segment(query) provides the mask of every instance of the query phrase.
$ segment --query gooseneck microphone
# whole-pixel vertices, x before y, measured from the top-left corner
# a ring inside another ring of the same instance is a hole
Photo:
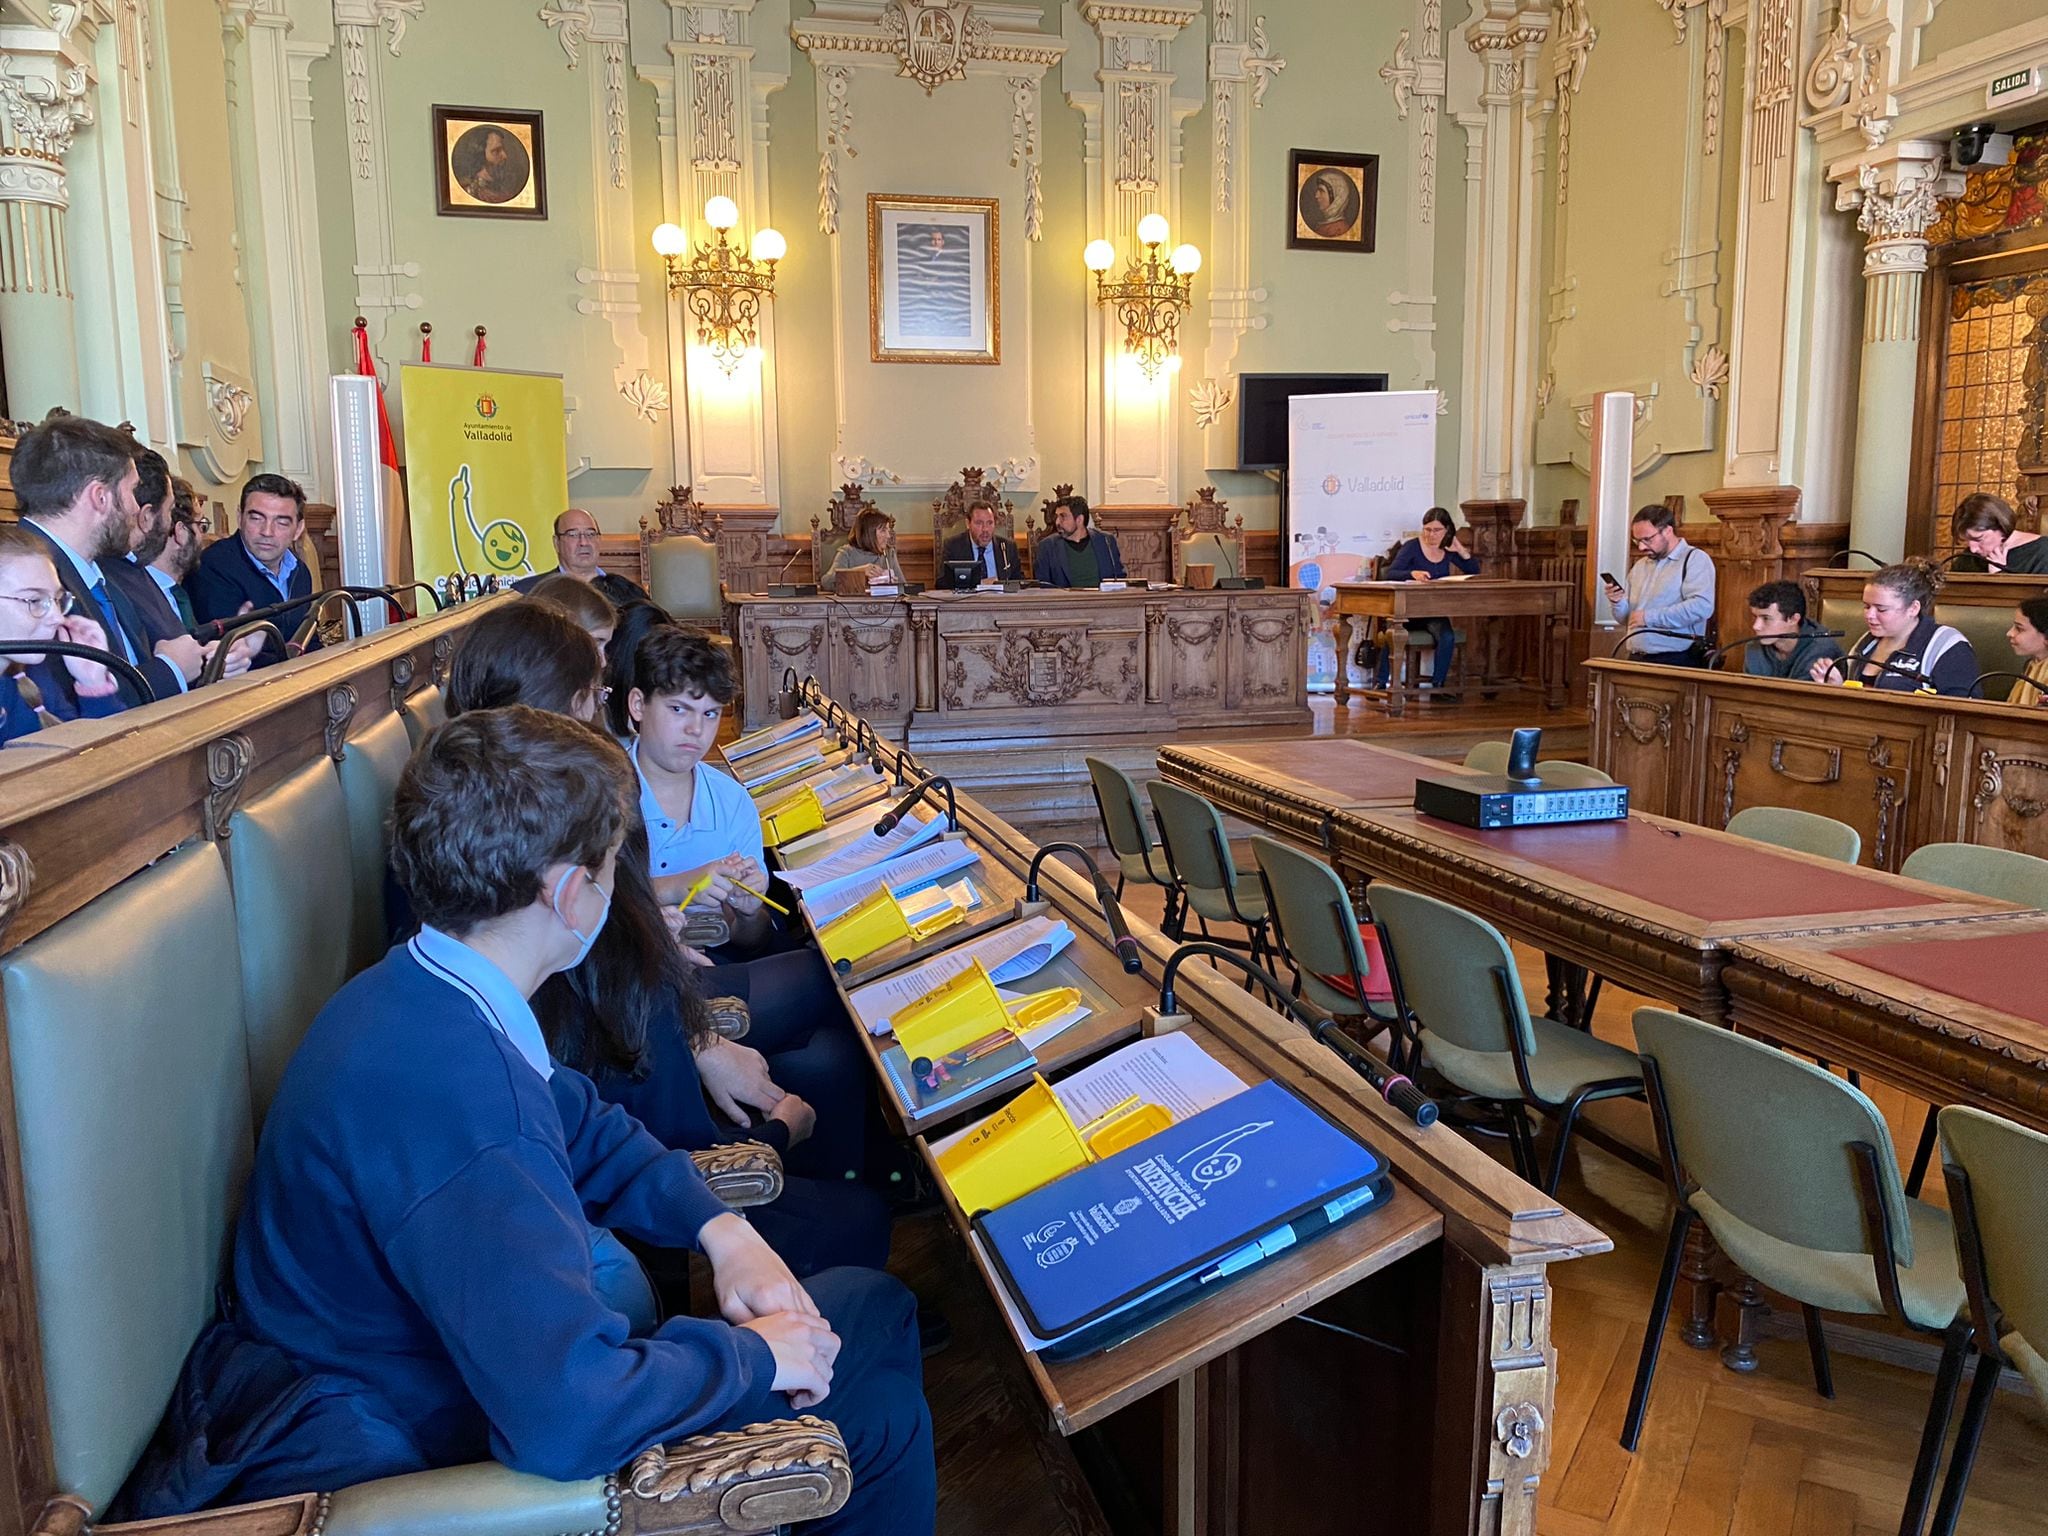
[[[1731,651],[1778,641],[1796,642],[1816,638],[1842,639],[1846,632],[1834,629],[1804,629],[1779,635],[1750,636],[1715,647],[1706,654],[1706,661],[1711,662]]]
[[[1678,638],[1697,643],[1705,637],[1700,633],[1660,627],[1640,626],[1624,629],[1610,649],[1610,659],[1620,656],[1623,646],[1629,644],[1637,637],[1648,635],[1658,635]],[[1649,654],[1676,654],[1672,653],[1644,653]]]
[[[1180,945],[1169,959],[1162,976],[1159,1010],[1163,1015],[1179,1011],[1172,985],[1181,965],[1190,958],[1205,957],[1227,962],[1261,984],[1277,1008],[1304,1025],[1315,1040],[1336,1052],[1391,1106],[1423,1129],[1437,1123],[1440,1108],[1406,1075],[1390,1069],[1338,1028],[1333,1020],[1310,1011],[1270,972],[1213,941],[1196,941]]]
[[[1089,851],[1073,842],[1055,841],[1041,846],[1028,865],[1024,899],[1028,903],[1039,901],[1038,873],[1045,860],[1056,852],[1066,852],[1079,859],[1091,877],[1098,905],[1108,926],[1112,945],[1127,974],[1138,974],[1142,968],[1142,953],[1130,931],[1114,887],[1097,866]]]
[[[2039,690],[2043,686],[2036,680],[2023,673],[2000,669],[1981,672],[1973,681],[1965,697],[1985,698],[1981,691],[1981,685],[1987,678],[2002,677],[2024,683]],[[2006,700],[1996,702],[2014,702],[2009,694]],[[2048,697],[2048,691],[2044,691],[2044,697]]]
[[[217,682],[224,674],[233,645],[246,634],[264,632],[275,639],[289,652],[289,643],[275,623],[268,619],[256,618],[252,613],[225,630],[213,655],[205,662],[195,686],[204,686]]]
[[[99,663],[123,681],[131,685],[144,703],[156,702],[157,696],[144,673],[124,657],[99,648],[53,638],[48,640],[18,640],[0,641],[0,656],[23,656],[27,655],[70,656]]]
[[[1823,568],[1831,568],[1851,556],[1859,556],[1870,562],[1873,566],[1881,568],[1889,562],[1866,551],[1854,548],[1846,548],[1824,562]]]
[[[877,820],[874,826],[875,836],[885,837],[892,833],[912,808],[927,797],[933,789],[944,789],[948,831],[957,832],[959,828],[954,788],[950,779],[939,775],[932,775],[925,778]]]
[[[323,615],[332,607],[337,599],[341,600],[351,638],[359,639],[362,635],[360,611],[352,594],[345,589],[335,588],[322,591],[312,599],[310,611],[286,644],[286,655],[292,657],[303,655],[317,632]],[[393,601],[383,594],[377,594],[388,602]]]
[[[1916,685],[1916,691],[1932,694],[1937,692],[1931,678],[1921,669],[1908,667],[1872,656],[1858,656],[1853,647],[1847,656],[1831,660],[1831,668],[1842,675],[1846,684],[1863,687],[1862,674],[1870,669],[1908,679]],[[1858,644],[1870,637],[1867,631]]]

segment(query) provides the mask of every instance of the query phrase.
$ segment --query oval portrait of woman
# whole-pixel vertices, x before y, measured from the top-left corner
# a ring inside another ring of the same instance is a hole
[[[1362,202],[1356,183],[1343,170],[1325,167],[1304,178],[1297,200],[1297,215],[1305,232],[1324,239],[1344,239],[1352,235],[1360,217]]]

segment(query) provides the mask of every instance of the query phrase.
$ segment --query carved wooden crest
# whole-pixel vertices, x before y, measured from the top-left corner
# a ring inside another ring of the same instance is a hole
[[[1242,515],[1230,518],[1228,503],[1218,500],[1215,486],[1203,486],[1185,506],[1175,510],[1169,528],[1172,578],[1177,582],[1185,580],[1187,547],[1199,541],[1205,561],[1217,550],[1227,550],[1224,558],[1229,568],[1221,573],[1226,576],[1243,576],[1245,560],[1245,540]]]
[[[209,743],[206,750],[206,766],[209,786],[202,813],[204,835],[211,841],[222,841],[229,835],[231,816],[239,801],[253,757],[253,744],[245,734],[231,733]]]
[[[352,719],[359,702],[357,691],[351,683],[344,682],[329,687],[326,700],[328,717],[324,735],[325,750],[331,759],[339,761],[343,758],[345,745]]]
[[[1183,534],[1191,532],[1216,532],[1224,528],[1229,520],[1229,505],[1217,499],[1217,489],[1213,486],[1205,486],[1176,514],[1176,522]],[[1244,523],[1241,514],[1235,520],[1234,526],[1241,529]]]
[[[837,495],[828,501],[824,519],[814,516],[811,521],[814,539],[822,531],[844,536],[850,534],[862,511],[878,510],[873,502],[867,499],[864,486],[857,482],[847,482],[840,487]]]
[[[808,1518],[837,1507],[851,1486],[851,1474],[844,1444],[834,1426],[808,1414],[794,1419],[768,1421],[723,1434],[695,1436],[672,1445],[654,1447],[635,1457],[628,1470],[627,1487],[635,1498],[663,1503],[701,1499],[711,1514],[729,1519],[743,1511],[727,1508],[727,1496],[737,1495],[741,1504],[758,1503],[755,1514],[769,1513],[771,1520],[740,1527],[757,1530]]]
[[[966,61],[990,44],[990,24],[974,16],[972,6],[959,0],[891,0],[879,19],[900,62],[900,74],[916,80],[930,95],[940,83],[964,78]]]
[[[996,531],[1000,536],[1014,537],[1014,504],[1002,496],[999,485],[986,479],[982,467],[963,467],[960,478],[932,503],[934,534],[941,544],[964,526],[972,510],[984,506],[993,510],[996,517]]]
[[[1054,485],[1052,497],[1041,502],[1041,516],[1044,527],[1050,531],[1054,525],[1054,509],[1057,502],[1075,493],[1075,485],[1063,482]]]
[[[665,537],[680,535],[692,535],[716,542],[723,522],[722,514],[708,510],[695,497],[691,486],[675,486],[670,488],[667,499],[657,504],[654,510],[654,524],[651,529],[646,516],[639,521],[643,536]]]

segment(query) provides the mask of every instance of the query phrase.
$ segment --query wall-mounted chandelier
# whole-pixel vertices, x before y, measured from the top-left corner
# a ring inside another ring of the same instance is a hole
[[[1139,221],[1136,232],[1141,249],[1114,280],[1109,274],[1116,261],[1115,247],[1105,238],[1090,242],[1083,253],[1084,265],[1096,275],[1098,302],[1113,309],[1124,330],[1124,351],[1134,358],[1149,380],[1155,378],[1162,367],[1178,368],[1177,333],[1179,319],[1191,306],[1192,277],[1200,268],[1202,256],[1194,245],[1184,243],[1167,252],[1169,225],[1163,216],[1154,212]]]
[[[732,375],[743,358],[758,349],[758,322],[762,300],[773,296],[776,264],[786,254],[786,239],[772,227],[756,231],[748,252],[742,252],[728,237],[739,218],[733,199],[720,195],[707,200],[703,217],[714,238],[700,243],[686,262],[690,242],[684,229],[670,222],[655,228],[651,243],[665,261],[669,294],[685,293],[687,306],[697,322],[696,340],[712,354],[723,372]]]

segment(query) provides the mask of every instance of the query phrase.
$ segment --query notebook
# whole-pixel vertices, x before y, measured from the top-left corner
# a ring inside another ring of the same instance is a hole
[[[1182,1121],[1110,1158],[1088,1165],[996,1211],[976,1215],[973,1225],[1025,1325],[1053,1359],[1092,1353],[1135,1335],[1186,1301],[1339,1223],[1385,1203],[1391,1187],[1382,1158],[1279,1084],[1269,1080]]]

